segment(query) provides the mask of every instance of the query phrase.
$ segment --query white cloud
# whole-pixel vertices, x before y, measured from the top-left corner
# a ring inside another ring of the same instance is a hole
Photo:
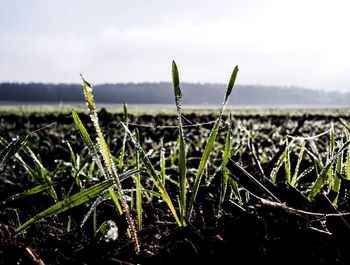
[[[346,14],[350,7],[350,2],[343,0],[336,0],[332,2],[321,0],[295,0],[281,1],[275,0],[255,1],[169,1],[151,0],[146,2],[132,1],[78,1],[73,4],[69,1],[55,1],[55,8],[36,0],[35,11],[28,5],[28,14],[20,12],[21,16],[7,16],[1,20],[7,26],[0,26],[0,81],[32,81],[79,82],[78,72],[83,72],[88,79],[96,83],[111,82],[171,81],[170,66],[172,58],[176,60],[180,68],[181,79],[185,81],[226,83],[234,65],[239,64],[241,70],[237,81],[246,84],[296,85],[316,88],[349,90],[350,80],[350,55],[348,51],[350,44],[350,35],[347,34],[350,17]],[[8,8],[7,13],[11,13],[12,2],[4,0]],[[6,5],[2,15],[6,16]]]

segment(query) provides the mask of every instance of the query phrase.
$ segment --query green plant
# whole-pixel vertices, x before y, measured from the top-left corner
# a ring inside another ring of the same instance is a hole
[[[207,143],[204,149],[203,154],[201,158],[199,167],[195,177],[195,180],[191,198],[189,204],[187,217],[190,218],[192,213],[193,207],[196,199],[203,173],[214,145],[219,129],[222,119],[223,113],[227,104],[233,88],[235,83],[238,72],[238,66],[236,66],[232,73],[225,93],[223,105],[208,138]]]
[[[82,77],[84,94],[89,109],[91,121],[92,121],[96,132],[98,137],[97,138],[98,148],[100,153],[102,157],[109,176],[111,178],[114,180],[114,185],[118,194],[118,199],[119,199],[127,220],[132,237],[134,241],[135,249],[136,253],[139,253],[140,249],[140,245],[138,239],[137,232],[135,226],[134,221],[130,213],[128,205],[121,186],[119,175],[116,168],[113,158],[106,142],[99,124],[98,118],[92,92],[92,85],[89,83]],[[112,193],[111,189],[109,193]]]

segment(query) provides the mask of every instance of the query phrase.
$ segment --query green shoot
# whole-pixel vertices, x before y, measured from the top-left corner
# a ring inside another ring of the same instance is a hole
[[[301,164],[305,148],[305,141],[303,141],[301,146],[300,149],[298,157],[298,159],[294,172],[293,176],[290,183],[291,185],[291,186],[295,187],[298,177],[300,164]]]
[[[92,90],[92,85],[90,84],[82,77],[84,94],[89,108],[90,113],[90,117],[92,121],[96,131],[98,137],[97,139],[100,153],[101,153],[105,166],[110,176],[114,179],[114,183],[119,195],[118,197],[121,203],[121,205],[125,214],[134,243],[136,253],[140,253],[140,246],[138,240],[137,233],[134,222],[130,213],[128,205],[125,197],[123,193],[116,167],[113,159],[100,127],[96,110],[93,97]]]
[[[178,125],[179,131],[179,157],[178,162],[179,160],[178,166],[180,178],[180,202],[179,206],[180,210],[180,216],[181,222],[183,226],[185,225],[186,203],[187,186],[186,173],[186,151],[183,128],[182,122],[181,105],[182,92],[180,86],[179,75],[177,65],[173,60],[172,65],[172,73],[175,101],[177,109],[178,118],[179,126]]]
[[[94,162],[96,163],[104,178],[106,179],[107,177],[106,173],[97,150],[96,149],[85,127],[81,121],[76,111],[72,110],[72,114],[74,121],[75,124],[80,133],[81,136],[88,148],[89,152],[92,157]]]
[[[288,183],[291,183],[291,172],[290,155],[290,145],[287,143],[286,151],[285,156],[285,163],[284,161],[285,168],[284,166],[285,170],[285,173],[286,179]]]
[[[28,136],[28,134],[18,137],[14,139],[6,146],[0,151],[0,170],[2,170],[7,162],[24,146],[25,146]]]
[[[328,162],[322,169],[317,178],[309,194],[308,198],[311,200],[313,200],[315,196],[319,193],[324,185],[329,184],[327,183],[328,177],[327,179],[327,174],[329,174],[329,170],[331,170],[332,165],[337,161],[338,157],[342,154],[344,150],[348,149],[348,147],[350,144],[350,139],[343,144],[343,145],[338,151],[338,152],[333,155],[333,156]]]
[[[10,201],[17,199],[22,198],[29,196],[34,195],[41,192],[46,190],[55,185],[52,183],[45,183],[40,185],[39,185],[25,191],[11,196],[11,197],[2,202],[3,204]]]
[[[177,213],[173,204],[164,186],[163,186],[161,178],[158,175],[147,155],[142,147],[138,141],[128,128],[124,123],[121,123],[124,129],[134,145],[138,152],[139,152],[141,160],[142,160],[147,171],[161,195],[163,199],[167,204],[175,220],[180,227],[182,226],[182,223],[178,217]]]
[[[118,169],[121,170],[123,166],[123,161],[125,153],[125,148],[127,136],[124,132],[123,142],[121,150],[119,157],[118,164]],[[123,105],[123,122],[126,124],[128,124],[128,116],[127,105],[125,102]]]
[[[160,142],[161,147],[160,154],[160,165],[161,177],[163,186],[165,186],[166,181],[166,177],[165,162],[165,151],[163,141],[161,138],[161,144]]]
[[[137,218],[138,230],[140,231],[142,228],[142,189],[141,182],[140,169],[141,171],[140,162],[140,156],[138,151],[136,149],[136,168],[138,172],[137,172],[136,176],[133,176],[134,181],[136,185],[135,184],[136,192],[136,206]],[[139,133],[137,129],[135,132],[135,135],[136,139],[139,143]]]
[[[191,216],[194,204],[196,199],[203,173],[214,145],[219,129],[221,122],[223,113],[227,104],[232,90],[237,76],[238,70],[238,66],[236,66],[232,73],[225,95],[223,105],[221,109],[218,117],[213,127],[202,155],[197,173],[195,177],[195,181],[191,198],[188,208],[188,212],[187,216],[189,220]]]
[[[94,186],[85,189],[80,192],[73,195],[53,205],[35,216],[26,222],[16,229],[16,233],[19,233],[31,225],[35,222],[45,217],[56,214],[61,213],[70,209],[77,206],[87,202],[101,193],[110,187],[114,184],[112,178],[102,182]]]
[[[224,148],[224,151],[222,155],[222,166],[221,164],[222,172],[221,187],[220,194],[219,209],[220,209],[225,197],[227,188],[227,185],[229,177],[229,171],[226,166],[230,157],[231,153],[231,128],[229,125],[227,132]]]

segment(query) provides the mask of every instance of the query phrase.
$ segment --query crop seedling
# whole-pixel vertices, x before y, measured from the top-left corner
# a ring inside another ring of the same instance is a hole
[[[344,203],[343,195],[350,179],[350,127],[345,119],[335,120],[315,127],[305,122],[298,133],[287,135],[295,125],[291,120],[282,125],[269,116],[262,124],[261,117],[225,116],[224,112],[234,87],[238,71],[237,65],[231,75],[224,96],[223,103],[216,117],[203,121],[195,115],[194,120],[189,119],[182,105],[186,90],[182,87],[178,66],[172,61],[172,80],[177,120],[170,115],[160,124],[142,125],[142,118],[133,116],[125,102],[119,120],[107,125],[111,131],[105,129],[104,122],[100,123],[93,95],[93,86],[82,77],[82,85],[89,117],[72,110],[71,115],[75,128],[84,144],[72,137],[72,132],[66,134],[60,148],[64,150],[65,158],[55,160],[55,167],[47,164],[40,152],[35,153],[36,144],[30,142],[33,132],[8,141],[0,136],[0,170],[3,174],[2,178],[15,179],[26,174],[26,180],[30,185],[4,199],[1,205],[32,196],[48,195],[51,204],[21,223],[17,220],[18,226],[15,232],[20,233],[41,219],[68,211],[63,227],[70,233],[77,227],[82,230],[91,230],[96,241],[105,240],[109,244],[123,235],[138,254],[142,251],[141,241],[151,240],[143,232],[158,225],[157,230],[178,231],[182,233],[202,231],[201,224],[207,231],[215,230],[215,237],[218,242],[222,241],[220,233],[209,225],[218,224],[234,214],[227,210],[233,208],[250,216],[250,211],[259,214],[267,209],[277,209],[288,214],[308,221],[308,228],[327,236],[332,227],[327,225],[328,217],[336,218],[347,214],[339,212]],[[332,213],[309,212],[318,203],[318,196],[323,197]],[[115,219],[100,217],[101,210],[108,204],[116,214]],[[73,209],[77,207],[84,212],[77,222]],[[289,205],[303,205],[303,209],[294,208]],[[118,227],[125,222],[125,230]],[[289,198],[301,199],[297,203]],[[211,218],[215,218],[212,223],[206,221]],[[5,175],[6,171],[16,173]],[[193,244],[193,248],[201,246]],[[14,166],[20,166],[20,171]],[[157,234],[153,237],[163,237]],[[85,121],[90,119],[91,124]]]

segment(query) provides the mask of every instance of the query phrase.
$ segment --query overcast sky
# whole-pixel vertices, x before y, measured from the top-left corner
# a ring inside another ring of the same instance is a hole
[[[9,81],[30,82],[80,82],[79,77],[80,72],[93,83],[118,82],[171,81],[171,62],[174,58],[179,66],[181,80],[188,82],[226,83],[235,65],[239,65],[240,70],[238,80],[239,84],[253,84],[295,86],[333,90],[350,91],[350,0],[344,0],[197,0],[22,0],[0,0],[0,82]]]

